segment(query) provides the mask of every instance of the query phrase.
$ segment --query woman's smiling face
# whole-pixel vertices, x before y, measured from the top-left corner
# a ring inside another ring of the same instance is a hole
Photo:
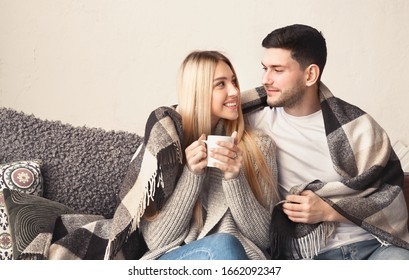
[[[213,88],[211,104],[212,122],[213,129],[217,123],[221,119],[226,119],[233,120],[237,119],[239,115],[238,111],[240,102],[240,95],[239,90],[237,84],[236,77],[230,67],[224,62],[221,61],[217,64],[213,81]]]

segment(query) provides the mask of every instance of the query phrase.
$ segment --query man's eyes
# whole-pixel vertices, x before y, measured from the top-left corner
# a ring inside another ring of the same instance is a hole
[[[283,68],[271,67],[271,69],[275,72],[284,72],[284,69]],[[262,67],[263,71],[268,71],[269,68],[265,66]]]

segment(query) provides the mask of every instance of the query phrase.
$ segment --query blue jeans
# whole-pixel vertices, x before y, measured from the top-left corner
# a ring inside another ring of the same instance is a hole
[[[216,233],[177,248],[170,251],[161,256],[158,260],[249,260],[242,245],[235,236],[225,233]]]
[[[375,238],[371,240],[363,241],[346,245],[339,248],[328,251],[318,255],[319,256],[314,257],[315,260],[409,260],[409,250],[404,249],[393,245],[386,246],[382,246]]]

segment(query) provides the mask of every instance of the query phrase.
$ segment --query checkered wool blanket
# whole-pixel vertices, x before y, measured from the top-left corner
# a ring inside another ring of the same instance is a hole
[[[183,166],[183,152],[181,146],[183,139],[183,134],[180,114],[170,107],[160,107],[151,113],[147,121],[143,142],[131,162],[120,192],[118,205],[112,219],[106,219],[100,216],[75,214],[65,214],[58,217],[52,231],[39,234],[29,245],[20,256],[20,259],[133,259],[138,258],[145,252],[146,248],[142,238],[138,232],[138,225],[146,207],[150,200],[154,200],[159,210],[172,192]]]
[[[404,197],[402,190],[404,177],[400,162],[392,148],[387,134],[369,115],[358,108],[338,98],[334,97],[327,87],[321,82],[319,89],[320,98],[328,145],[335,170],[344,178],[339,182],[322,182],[318,180],[293,187],[291,193],[297,194],[304,190],[312,190],[346,218],[369,232],[382,242],[409,249],[409,235],[407,225],[408,214]],[[272,257],[276,259],[286,258],[285,253],[296,251],[301,258],[312,258],[319,252],[321,244],[330,236],[334,229],[335,223],[301,224],[290,221],[278,205],[273,209],[270,234]],[[245,114],[267,106],[267,96],[262,86],[242,93],[243,110]]]

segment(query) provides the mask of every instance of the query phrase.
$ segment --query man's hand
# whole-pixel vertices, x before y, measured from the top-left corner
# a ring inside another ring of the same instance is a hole
[[[333,221],[344,222],[348,220],[341,215],[328,204],[312,191],[307,190],[300,193],[300,195],[289,195],[285,198],[287,202],[283,204],[283,210],[290,220],[294,222],[300,223],[313,224],[325,221]]]

